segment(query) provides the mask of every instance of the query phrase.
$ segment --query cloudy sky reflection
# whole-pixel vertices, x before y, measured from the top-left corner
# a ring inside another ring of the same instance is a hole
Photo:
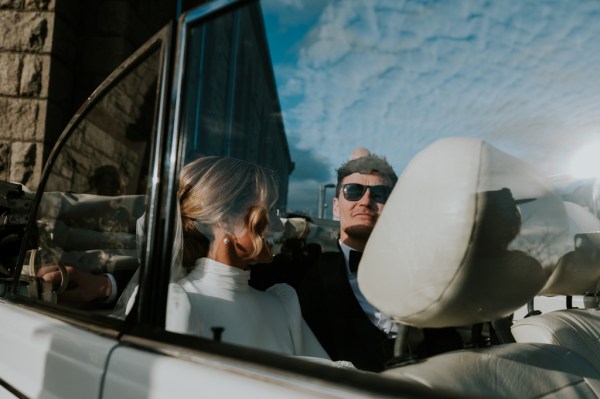
[[[497,147],[531,163],[547,176],[565,173],[573,155],[586,143],[600,138],[599,80],[600,59],[600,2],[559,0],[537,1],[387,1],[343,0],[326,2],[322,0],[263,0],[263,6],[288,137],[296,169],[292,176],[289,195],[290,210],[316,210],[319,184],[332,182],[335,168],[348,158],[354,148],[364,146],[378,154],[385,155],[399,173],[416,153],[441,136],[481,136]]]

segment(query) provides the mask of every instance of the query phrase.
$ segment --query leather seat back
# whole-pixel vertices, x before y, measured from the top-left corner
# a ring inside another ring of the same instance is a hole
[[[512,334],[517,342],[530,343],[545,343],[559,345],[576,352],[589,360],[597,370],[600,370],[600,309],[590,308],[588,309],[564,309],[529,317],[514,322],[511,328]],[[600,233],[591,233],[587,234],[577,234],[574,239],[575,249],[561,257],[556,268],[541,291],[539,295],[584,295],[597,292],[600,278]],[[590,229],[595,229],[593,224]]]
[[[359,287],[371,303],[400,323],[421,328],[462,326],[495,320],[508,315],[534,297],[543,286],[560,256],[565,252],[564,244],[565,232],[560,228],[567,220],[563,202],[553,193],[549,184],[525,163],[480,140],[471,138],[447,138],[435,142],[415,157],[402,173],[367,244],[358,273]],[[597,397],[600,392],[600,373],[578,354],[563,347],[539,344],[506,344],[482,349],[455,351],[428,358],[420,362],[388,370],[383,374],[399,379],[417,382],[435,389],[449,390],[466,395],[520,398],[535,397]],[[524,205],[527,217],[521,221],[517,205],[521,199],[536,199]]]
[[[460,137],[439,140],[418,154],[402,173],[367,244],[358,273],[359,285],[366,298],[384,312],[394,316],[397,322],[420,327],[438,327],[474,324],[504,317],[531,299],[542,287],[560,255],[547,248],[549,243],[563,239],[563,231],[552,227],[564,225],[567,219],[562,201],[554,194],[550,185],[527,164],[478,139]],[[517,202],[523,199],[536,199],[522,206],[535,206],[538,211],[531,211],[520,227],[513,220]],[[513,249],[517,243],[524,249],[530,248],[529,253]]]

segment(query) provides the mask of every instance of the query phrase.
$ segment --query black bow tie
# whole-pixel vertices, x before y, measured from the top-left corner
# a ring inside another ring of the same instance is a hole
[[[355,250],[350,250],[349,257],[349,266],[351,273],[356,273],[362,256],[362,252],[354,251]]]

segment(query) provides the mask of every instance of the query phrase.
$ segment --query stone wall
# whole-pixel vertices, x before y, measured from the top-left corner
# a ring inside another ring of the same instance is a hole
[[[60,133],[70,118],[99,83],[137,48],[164,25],[174,15],[176,2],[172,0],[0,0],[0,179],[22,183],[34,190],[40,179],[43,165]]]
[[[0,180],[8,180],[35,185],[40,176],[43,153],[48,96],[48,85],[52,46],[49,37],[54,28],[54,1],[14,0],[0,0]]]

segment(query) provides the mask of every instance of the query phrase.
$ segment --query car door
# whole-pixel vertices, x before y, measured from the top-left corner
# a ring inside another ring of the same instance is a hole
[[[119,344],[118,337],[127,325],[123,315],[114,312],[119,294],[139,267],[141,258],[136,231],[148,208],[148,182],[152,181],[150,168],[157,146],[157,113],[165,53],[165,47],[170,37],[170,27],[166,27],[112,74],[88,100],[68,125],[51,153],[38,189],[26,236],[12,285],[6,284],[0,304],[0,317],[3,321],[0,343],[0,384],[8,396],[72,398],[101,397],[103,378],[109,355]],[[83,276],[91,281],[110,282],[111,291],[100,292],[75,276]],[[45,280],[51,273],[57,278],[49,282]]]

